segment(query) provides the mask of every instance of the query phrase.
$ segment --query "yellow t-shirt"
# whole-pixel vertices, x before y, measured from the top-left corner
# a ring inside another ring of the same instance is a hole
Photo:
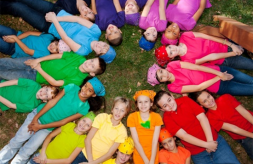
[[[124,143],[124,142],[127,137],[127,132],[125,127],[120,121],[120,124],[116,126],[113,126],[111,120],[112,115],[110,113],[110,115],[106,113],[102,113],[98,115],[97,115],[94,120],[92,126],[93,127],[98,129],[98,130],[91,141],[92,145],[92,151],[93,159],[95,160],[100,157],[107,153],[111,147],[115,142],[118,143]],[[86,158],[87,156],[85,148],[82,150],[85,156]]]
[[[110,159],[106,161],[101,164],[116,164],[115,160],[117,159]]]
[[[57,135],[53,141],[49,143],[49,144],[46,150],[46,154],[48,159],[57,159],[68,158],[77,147],[82,148],[84,147],[84,141],[86,137],[86,135],[79,135],[74,132],[74,127],[75,129],[76,124],[72,122],[69,123],[61,127],[61,133]]]

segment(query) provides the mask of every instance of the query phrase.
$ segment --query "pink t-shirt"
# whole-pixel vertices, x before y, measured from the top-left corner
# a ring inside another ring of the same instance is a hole
[[[167,21],[165,20],[160,20],[159,11],[159,0],[155,0],[150,9],[149,13],[148,13],[147,17],[145,17],[141,16],[140,19],[139,23],[139,27],[145,30],[150,27],[155,27],[158,32],[162,32],[165,31],[167,25]],[[168,1],[168,0],[164,0],[165,6],[166,9],[166,5]]]
[[[193,16],[199,8],[201,0],[181,0],[176,4],[178,5],[169,4],[169,5],[166,10],[166,17],[167,21],[173,22],[177,23],[181,30],[192,30],[196,24],[196,22],[193,18]],[[212,6],[209,0],[207,0],[206,3],[206,8],[210,8]]]
[[[193,33],[194,32],[184,32],[181,36],[179,42],[180,43],[184,43],[187,47],[187,53],[183,56],[180,57],[182,61],[186,61],[195,64],[197,59],[200,59],[212,53],[217,53],[228,52],[228,46],[221,43],[217,43],[217,42],[201,38],[196,38]],[[224,61],[226,59],[220,59],[216,60],[208,62],[208,63],[213,64],[221,65]]]
[[[181,93],[182,89],[183,86],[190,85],[197,85],[202,83],[215,77],[216,75],[213,74],[200,71],[191,70],[182,68],[181,67],[180,61],[173,61],[168,64],[166,69],[170,72],[175,76],[175,81],[172,83],[167,85],[169,91],[176,93]],[[220,84],[220,80],[206,89],[209,91],[215,93],[217,93],[219,89]],[[219,66],[213,65],[204,65],[207,67],[220,71],[220,70]]]

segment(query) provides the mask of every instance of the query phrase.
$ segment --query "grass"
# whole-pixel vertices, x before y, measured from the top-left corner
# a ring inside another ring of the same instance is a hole
[[[160,85],[153,87],[146,82],[146,76],[148,68],[155,62],[154,49],[148,52],[141,50],[138,45],[141,34],[141,30],[137,27],[126,25],[122,29],[124,41],[121,46],[115,48],[117,53],[117,57],[112,63],[107,66],[106,73],[97,77],[102,81],[106,88],[106,95],[107,107],[105,111],[109,113],[112,105],[113,99],[117,96],[122,96],[127,97],[132,100],[132,97],[136,91],[144,89],[151,89],[155,91],[162,89],[166,90],[166,86]],[[214,26],[218,27],[218,23],[212,21],[212,15],[222,15],[227,16],[249,25],[253,25],[253,0],[211,0],[212,8],[205,10],[202,16],[198,22],[198,24],[202,24]],[[22,124],[26,117],[26,114],[17,114],[12,109],[3,113],[0,120],[0,149],[9,142],[9,141],[15,134],[18,129]],[[0,21],[2,25],[10,26],[16,30],[27,31],[32,30],[36,30],[25,22],[22,19],[7,15],[0,15]],[[233,140],[228,135],[223,132],[219,133],[227,140],[236,156],[242,164],[246,164],[253,163],[248,157],[244,150],[240,145]],[[252,110],[253,96],[242,96],[237,98],[246,108]],[[156,44],[155,48],[161,46],[160,39]],[[249,75],[253,76],[252,71],[244,71]],[[101,40],[105,40],[104,31]],[[93,53],[87,57],[90,58],[94,57]],[[9,57],[2,54],[0,54],[0,57]],[[126,118],[122,121],[126,124]],[[175,97],[179,97],[181,95],[175,95]]]

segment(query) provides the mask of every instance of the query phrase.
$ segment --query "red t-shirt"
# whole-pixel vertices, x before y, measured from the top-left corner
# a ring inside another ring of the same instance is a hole
[[[173,136],[181,129],[185,130],[187,133],[201,140],[206,141],[207,141],[203,130],[199,121],[196,116],[202,113],[204,113],[204,109],[201,107],[195,102],[188,97],[182,97],[177,99],[176,98],[177,107],[177,111],[175,112],[165,112],[163,118],[164,123],[166,128]],[[206,149],[181,140],[182,143],[185,147],[187,149],[191,152],[192,155],[194,155],[204,151]],[[213,135],[213,139],[217,141],[218,135],[218,134],[211,126],[211,130]]]
[[[212,127],[218,132],[221,128],[224,122],[226,123],[230,123],[250,132],[253,132],[253,125],[242,116],[235,108],[239,106],[240,104],[234,97],[228,94],[226,94],[221,96],[215,100],[217,105],[217,109],[215,110],[210,110],[210,108],[206,114]],[[242,136],[229,131],[225,131],[234,139],[243,139],[247,137],[243,136]],[[249,111],[251,114],[252,116],[253,114],[253,112]]]
[[[184,32],[181,36],[179,42],[180,43],[184,43],[187,47],[187,53],[183,56],[180,57],[182,61],[190,62],[195,64],[197,59],[200,59],[212,53],[219,53],[228,52],[228,46],[221,43],[220,43],[206,39],[200,38],[195,37],[193,33],[194,32]],[[217,60],[208,62],[208,63],[213,64],[221,65],[224,61],[224,59],[219,59]]]

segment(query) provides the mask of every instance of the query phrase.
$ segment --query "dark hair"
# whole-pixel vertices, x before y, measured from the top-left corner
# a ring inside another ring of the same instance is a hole
[[[99,63],[99,69],[95,71],[96,76],[97,75],[100,75],[104,73],[106,69],[106,63],[103,59],[99,58],[98,57]]]
[[[125,163],[123,164],[134,164],[133,159],[133,153],[132,153],[128,161]],[[112,155],[112,159],[118,158],[117,157],[117,152],[119,152],[118,148],[117,151]]]
[[[97,112],[99,110],[103,108],[105,111],[106,107],[106,102],[104,97],[100,96],[95,96],[97,97],[92,97],[88,98],[88,102],[90,106],[89,112],[90,111]],[[80,86],[80,91],[81,89],[88,81],[89,80],[93,78],[94,77],[88,77],[84,79],[82,84]]]
[[[156,72],[156,80],[162,84],[169,85],[167,84],[171,84],[171,82],[169,81],[164,82],[160,82],[159,78],[158,77]],[[165,68],[164,67],[164,69],[165,69]]]
[[[120,34],[119,32],[120,36],[111,40],[107,39],[109,43],[109,45],[113,46],[117,46],[121,45],[121,44],[123,40],[121,32]]]
[[[166,94],[167,95],[171,97],[172,97],[171,93],[167,91],[159,90],[161,91],[157,92],[154,98],[154,103],[158,108],[162,108],[158,105],[158,101],[162,98],[161,97]]]

